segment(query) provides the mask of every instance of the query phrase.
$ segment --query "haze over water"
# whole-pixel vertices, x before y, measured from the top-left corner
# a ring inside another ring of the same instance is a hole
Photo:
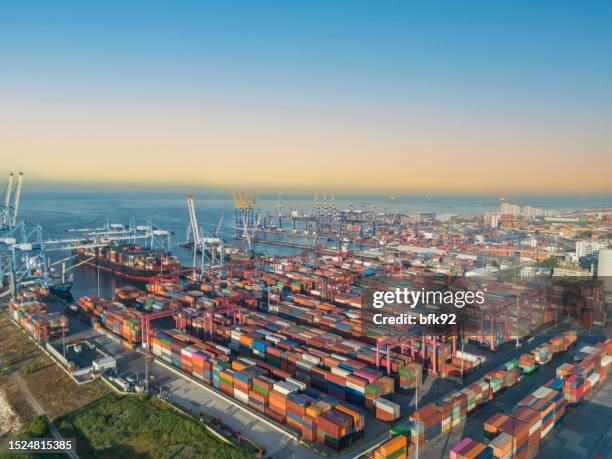
[[[23,193],[20,219],[29,224],[41,224],[49,237],[69,237],[65,229],[103,226],[107,216],[112,223],[128,224],[132,215],[138,224],[144,224],[149,220],[157,227],[169,230],[174,233],[172,240],[174,251],[185,264],[191,264],[190,251],[178,247],[180,243],[185,241],[189,220],[184,193],[96,192],[57,192],[27,191]],[[398,196],[392,201],[382,196],[336,196],[336,206],[339,211],[348,208],[392,213],[431,212],[438,214],[479,214],[499,211],[499,201],[497,197],[422,197]],[[194,194],[199,223],[207,234],[213,234],[222,216],[224,216],[220,234],[228,243],[236,245],[237,241],[233,240],[234,211],[233,200],[229,193],[203,194]],[[612,206],[612,197],[587,197],[583,198],[539,197],[534,196],[511,200],[519,204],[549,209],[566,210],[582,208]],[[292,209],[304,213],[313,213],[314,195],[285,195],[283,213],[289,213]],[[262,195],[255,212],[276,214],[277,195]],[[257,249],[272,254],[286,254],[296,252],[290,248],[261,246]]]

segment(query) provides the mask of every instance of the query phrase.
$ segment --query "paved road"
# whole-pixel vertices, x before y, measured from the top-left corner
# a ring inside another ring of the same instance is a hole
[[[576,407],[570,408],[561,424],[557,426],[555,434],[547,436],[541,445],[538,459],[559,459],[564,457],[581,458],[612,458],[612,382],[609,378],[604,385],[596,389],[594,395],[591,399],[584,401]]]
[[[234,429],[239,431],[258,444],[266,448],[266,456],[272,456],[276,459],[293,458],[321,459],[320,455],[280,432],[263,423],[258,417],[233,405],[221,396],[217,395],[178,375],[159,364],[156,363],[149,365],[149,373],[154,384],[158,386],[164,386],[167,390],[169,399],[195,414],[203,412],[220,419]],[[122,359],[119,363],[120,372],[139,373],[142,378],[145,371],[145,360],[136,354]]]
[[[471,412],[464,425],[440,436],[419,450],[419,459],[437,459],[448,458],[450,449],[466,436],[483,442],[483,423],[494,414],[498,412],[509,413],[519,401],[549,380],[555,377],[557,367],[563,363],[572,361],[572,352],[566,352],[556,356],[551,362],[540,367],[535,374],[524,377],[519,383],[498,395],[491,401]],[[594,435],[587,436],[592,421],[598,423],[598,427],[592,430],[604,436],[612,431],[609,407],[612,405],[612,399],[608,399],[608,405],[602,407],[602,403],[595,401],[596,412],[593,416],[593,410],[588,408],[584,409],[582,404],[578,407],[585,410],[583,419],[577,423],[573,418],[575,410],[571,408],[567,410],[565,419],[552,431],[541,445],[538,457],[549,459],[564,459],[588,457],[596,457],[592,455],[583,456],[570,454],[558,446],[567,444],[557,442],[549,446],[550,439],[563,432],[566,424],[575,425],[573,429],[581,433],[570,432],[566,434],[568,444],[581,452],[589,452],[589,448],[594,448]],[[605,335],[596,331],[592,334],[580,335],[578,344],[592,344],[603,340]],[[609,379],[607,385],[600,388],[596,394],[597,400],[602,399],[612,386]],[[571,324],[567,323],[560,328],[572,329]],[[609,439],[607,445],[612,445],[612,439]],[[612,457],[603,454],[603,458]],[[519,352],[526,352],[526,347]],[[600,450],[606,446],[599,445]],[[561,330],[555,329],[556,334]],[[535,338],[534,343],[540,340]],[[581,425],[581,429],[576,425]]]
[[[219,418],[234,429],[240,431],[246,436],[266,448],[267,455],[276,458],[321,458],[319,454],[306,447],[262,422],[258,417],[231,404],[224,398],[208,391],[189,381],[160,365],[154,364],[149,366],[149,370],[156,384],[166,386],[170,398],[184,408],[195,413],[202,411]],[[496,352],[477,351],[489,357],[489,362],[466,377],[462,383],[450,380],[428,377],[419,393],[419,406],[431,402],[480,378],[487,372],[503,363],[532,349],[564,330],[572,329],[571,324],[561,322],[555,326],[540,330],[533,341],[516,348],[514,342],[501,345]],[[117,356],[120,372],[144,375],[145,367],[144,359],[138,354],[123,347],[80,323],[72,325],[77,320],[71,319],[71,327],[79,336],[91,338],[109,353]],[[379,444],[387,438],[389,427],[377,425],[382,423],[368,419],[370,440],[361,442],[358,448],[339,454],[338,459],[350,459],[361,456],[363,452]],[[404,407],[402,419],[406,419],[414,407],[414,395],[398,396],[397,401]],[[435,448],[430,448],[433,452],[431,457],[441,457]],[[466,351],[475,352],[475,348],[466,346]]]

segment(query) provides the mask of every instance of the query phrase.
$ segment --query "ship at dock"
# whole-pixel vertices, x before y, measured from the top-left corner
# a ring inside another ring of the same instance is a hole
[[[140,245],[128,244],[114,244],[109,246],[75,250],[75,263],[82,263],[123,278],[141,282],[146,282],[156,276],[174,273],[181,269],[181,265],[177,258],[168,251],[148,248]]]

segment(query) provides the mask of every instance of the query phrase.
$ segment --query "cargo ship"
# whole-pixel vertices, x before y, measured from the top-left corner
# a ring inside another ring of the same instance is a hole
[[[49,286],[49,293],[50,293],[62,299],[68,300],[68,301],[72,300],[72,296],[70,291],[74,284],[72,280],[65,282],[60,282]]]
[[[113,274],[119,277],[142,282],[146,282],[153,277],[165,274],[173,273],[181,269],[181,265],[177,258],[166,251],[152,249],[137,245],[127,244],[118,244],[109,246],[87,249],[79,249],[75,250],[76,259],[75,263],[83,262],[88,265]]]

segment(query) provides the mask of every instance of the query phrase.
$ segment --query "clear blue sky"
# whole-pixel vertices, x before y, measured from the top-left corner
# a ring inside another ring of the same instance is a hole
[[[134,176],[134,181],[159,182],[165,173],[171,183],[198,179],[171,167],[168,158],[198,164],[212,172],[211,185],[247,181],[237,170],[250,157],[255,186],[307,186],[294,171],[308,172],[321,182],[335,180],[340,188],[359,188],[372,168],[360,168],[370,158],[377,158],[379,177],[386,168],[397,171],[406,161],[425,168],[424,156],[441,158],[442,176],[452,177],[458,167],[467,178],[466,191],[497,190],[485,173],[516,162],[512,177],[531,164],[541,173],[545,165],[554,163],[552,173],[561,178],[590,173],[571,164],[578,157],[602,163],[609,177],[612,116],[612,1],[497,2],[375,1],[242,2],[134,1],[77,2],[13,1],[0,4],[0,130],[1,168],[23,168],[35,178],[77,180],[88,170],[92,180],[128,180],[115,164],[135,157],[152,165],[147,176]],[[69,165],[56,168],[42,160],[50,155]],[[603,181],[593,184],[593,191],[612,191]],[[355,166],[354,182],[345,169],[352,160]],[[534,183],[545,180],[535,173],[523,179]],[[466,158],[459,165],[447,166],[453,157]],[[321,171],[310,163],[328,164],[329,172]],[[461,189],[449,182],[450,191]],[[400,182],[390,188],[405,189]]]

